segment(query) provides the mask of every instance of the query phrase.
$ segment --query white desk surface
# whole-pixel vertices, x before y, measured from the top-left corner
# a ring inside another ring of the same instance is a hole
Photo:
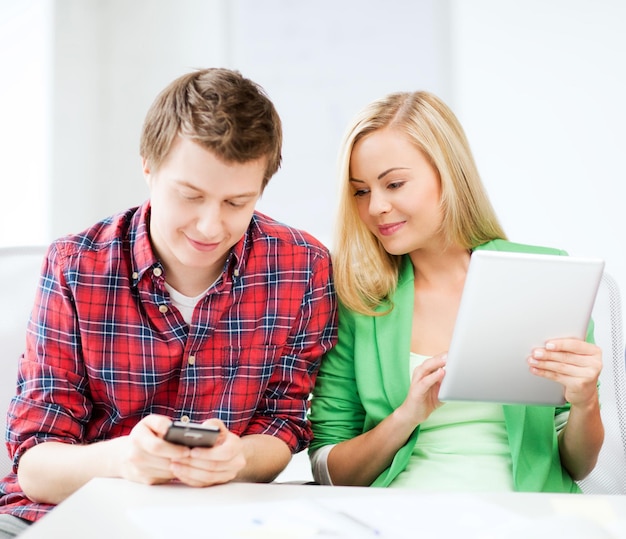
[[[375,537],[399,539],[405,537],[500,539],[555,539],[559,537],[570,539],[626,539],[626,496],[613,496],[517,493],[493,494],[426,494],[409,490],[307,485],[234,483],[206,488],[194,488],[174,484],[149,486],[118,479],[99,478],[91,481],[27,530],[19,539],[47,538],[133,538],[200,537],[224,539],[231,537],[286,539],[321,538],[358,538]],[[271,521],[250,529],[257,520],[255,515],[271,516]],[[359,519],[360,523],[349,518],[346,514]],[[362,526],[368,519],[370,528]]]

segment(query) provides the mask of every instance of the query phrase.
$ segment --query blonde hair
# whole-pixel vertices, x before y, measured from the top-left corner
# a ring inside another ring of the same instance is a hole
[[[387,253],[380,242],[367,228],[359,217],[350,177],[350,161],[354,145],[370,133],[385,128],[392,128],[403,133],[428,160],[439,174],[441,186],[442,231],[447,242],[469,249],[493,239],[506,238],[483,186],[463,129],[453,112],[436,96],[428,92],[420,91],[411,93],[394,93],[371,103],[358,114],[344,137],[340,160],[340,192],[333,257],[333,267],[336,289],[340,299],[346,307],[362,314],[373,315],[383,314],[393,308],[390,298],[396,287],[402,256]],[[382,305],[386,306],[387,310],[376,309]]]

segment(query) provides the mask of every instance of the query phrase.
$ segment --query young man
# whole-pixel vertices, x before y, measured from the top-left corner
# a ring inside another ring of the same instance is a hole
[[[191,486],[205,486],[232,481],[272,481],[290,460],[291,454],[307,447],[311,434],[305,411],[321,357],[336,342],[336,309],[328,251],[310,235],[278,223],[254,210],[256,203],[281,161],[281,122],[270,100],[259,86],[232,70],[207,68],[178,78],[157,97],[146,117],[141,140],[142,168],[151,193],[148,203],[105,220],[79,234],[60,239],[50,246],[43,266],[41,282],[28,329],[26,349],[19,366],[17,393],[9,407],[7,437],[15,472],[0,482],[0,510],[5,521],[35,521],[93,477],[119,477],[150,484],[176,480]],[[222,429],[213,448],[190,448],[163,440],[171,420],[213,423]]]

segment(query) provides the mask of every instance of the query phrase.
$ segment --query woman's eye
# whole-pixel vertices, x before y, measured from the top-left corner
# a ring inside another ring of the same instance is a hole
[[[365,189],[355,190],[354,195],[356,197],[360,197],[364,196],[369,193],[369,192],[370,191]]]
[[[388,188],[394,190],[400,188],[406,182],[400,181],[396,182],[393,182],[389,184],[388,183]]]

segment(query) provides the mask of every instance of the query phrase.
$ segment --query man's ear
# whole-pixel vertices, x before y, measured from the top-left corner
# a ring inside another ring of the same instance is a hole
[[[144,177],[144,178],[149,185],[150,183],[150,177],[151,173],[150,166],[148,161],[145,157],[141,157],[141,162],[142,170]]]

